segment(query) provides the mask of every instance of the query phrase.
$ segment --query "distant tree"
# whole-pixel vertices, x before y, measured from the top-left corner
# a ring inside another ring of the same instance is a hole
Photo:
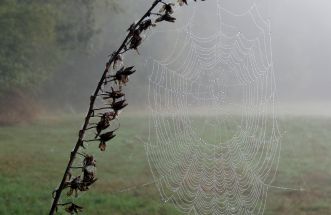
[[[65,8],[61,10],[64,15],[62,15],[64,26],[61,26],[62,38],[62,43],[67,45],[70,50],[67,54],[66,60],[61,63],[51,77],[46,81],[42,87],[41,99],[43,103],[58,109],[65,110],[84,110],[86,99],[89,99],[89,95],[95,86],[93,80],[97,78],[100,72],[95,66],[104,64],[104,57],[108,55],[110,50],[116,46],[123,33],[115,30],[123,27],[123,21],[127,25],[131,24],[131,18],[128,14],[128,9],[124,6],[124,2],[118,2],[114,0],[107,0],[87,1],[94,4],[74,9],[81,0],[77,0],[73,3],[63,4]],[[79,41],[85,41],[77,38],[85,38],[89,38],[89,42],[84,44]],[[87,13],[86,7],[91,11],[95,11],[92,13]],[[72,10],[82,10],[80,11],[71,13]],[[75,31],[70,27],[68,25],[74,26]],[[58,2],[65,1],[65,0],[57,0]],[[67,41],[69,37],[72,41]],[[71,31],[66,31],[71,28]],[[76,47],[71,47],[73,45]]]
[[[0,102],[0,123],[2,118],[6,118],[9,111],[11,116],[15,115],[13,107],[8,108],[8,104],[20,106],[25,106],[26,102],[21,102],[39,90],[43,83],[65,62],[78,52],[87,52],[90,48],[90,41],[97,31],[94,21],[94,7],[97,1],[85,0],[77,0],[73,1],[61,0],[1,0],[0,3]]]
[[[49,7],[35,4],[21,4],[14,1],[7,0],[0,3],[0,27],[1,31],[0,36],[0,86],[1,92],[5,92],[9,90],[23,90],[36,88],[42,81],[46,79],[49,72],[54,65],[58,52],[53,51],[56,47],[56,35],[55,31],[56,21]]]

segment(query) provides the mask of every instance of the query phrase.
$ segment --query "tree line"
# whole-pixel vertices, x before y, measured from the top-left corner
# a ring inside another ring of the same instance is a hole
[[[69,93],[71,90],[70,83],[66,83],[64,75],[70,76],[74,75],[78,72],[70,67],[75,64],[80,64],[77,60],[77,56],[88,55],[93,49],[92,39],[97,35],[100,30],[96,24],[96,7],[100,6],[101,1],[79,0],[72,1],[60,0],[0,0],[0,124],[16,121],[31,117],[35,114],[36,110],[35,98],[41,96],[47,97],[44,92],[56,91],[55,87],[67,87]],[[118,5],[112,1],[103,0],[103,5],[109,7],[109,11],[113,12],[118,10]],[[63,82],[63,86],[54,86],[60,82]]]

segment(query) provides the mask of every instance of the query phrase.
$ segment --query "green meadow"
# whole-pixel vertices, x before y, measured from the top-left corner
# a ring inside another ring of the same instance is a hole
[[[42,118],[33,123],[1,127],[0,132],[0,214],[47,214],[51,203],[51,193],[61,179],[70,151],[75,143],[78,131],[82,122],[82,117],[76,116],[68,116],[53,118]],[[75,202],[85,207],[82,214],[141,215],[172,215],[181,214],[172,205],[162,203],[151,174],[144,150],[144,142],[148,137],[148,118],[141,116],[127,116],[121,118],[121,129],[117,132],[117,136],[107,147],[106,152],[102,153],[98,150],[97,143],[90,143],[88,148],[97,158],[97,174],[98,180],[91,190],[80,196]],[[269,190],[265,214],[331,214],[331,118],[283,116],[279,118],[279,122],[282,135],[282,147],[279,167],[276,178]],[[58,214],[66,214],[60,209]]]

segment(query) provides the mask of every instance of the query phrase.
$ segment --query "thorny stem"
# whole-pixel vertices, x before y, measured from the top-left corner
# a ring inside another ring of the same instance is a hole
[[[94,93],[90,98],[90,105],[82,128],[79,132],[78,139],[76,144],[70,155],[70,158],[63,176],[60,184],[56,190],[55,192],[55,196],[53,200],[49,215],[53,215],[54,214],[59,203],[58,204],[62,192],[65,187],[65,184],[68,173],[70,170],[78,152],[78,151],[83,144],[83,139],[85,135],[85,132],[88,126],[90,119],[94,114],[94,106],[96,99],[103,84],[110,67],[110,66],[114,61],[115,57],[119,55],[123,50],[126,46],[126,44],[129,40],[131,36],[131,35],[130,31],[119,48],[110,58],[107,63],[106,67],[102,76],[96,88]],[[161,1],[162,0],[155,0],[151,7],[148,10],[142,17],[135,25],[135,29],[145,18],[150,16],[151,12]]]

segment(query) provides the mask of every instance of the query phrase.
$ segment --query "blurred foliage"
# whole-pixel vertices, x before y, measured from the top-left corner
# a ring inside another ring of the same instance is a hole
[[[50,77],[50,75],[59,70],[59,65],[62,65],[77,53],[87,53],[91,48],[91,40],[97,32],[94,16],[94,9],[97,3],[100,7],[100,1],[78,0],[73,1],[59,0],[0,0],[0,27],[1,31],[0,36],[0,93],[9,91],[7,90],[35,91],[39,89],[42,83]],[[104,1],[108,6],[114,4],[110,1]],[[114,9],[118,10],[118,6],[114,5]]]
[[[79,71],[85,65],[79,66],[87,57],[81,60],[81,56],[89,56],[94,50],[95,38],[100,32],[97,18],[96,17],[98,8],[104,8],[105,10],[118,12],[121,10],[118,4],[113,0],[77,0],[73,1],[61,0],[0,0],[0,116],[0,124],[9,124],[32,119],[40,111],[41,97],[48,98],[53,96],[46,93],[52,91],[56,96],[57,94],[66,95],[69,101],[72,94],[65,92],[72,92],[74,79]],[[62,91],[57,90],[60,86]],[[87,77],[83,77],[85,81]],[[54,96],[54,100],[58,99]]]
[[[143,13],[146,9],[146,5],[142,4],[145,0],[139,0],[135,1],[129,0],[118,1],[102,0],[97,0],[93,6],[94,8],[93,21],[96,32],[91,39],[85,51],[79,50],[74,52],[58,67],[56,72],[41,86],[42,92],[38,94],[43,103],[49,107],[70,112],[81,111],[85,111],[88,104],[90,95],[96,87],[96,83],[100,78],[109,54],[118,48],[125,36],[127,28],[131,25],[133,21]],[[132,62],[132,59],[126,56],[124,62],[134,65],[139,62]],[[131,79],[137,80],[138,75]],[[132,105],[132,98],[130,103]]]
[[[8,0],[0,2],[0,27],[1,31],[0,38],[0,75],[1,73],[0,86],[0,90],[7,90],[10,88],[19,88],[24,89],[37,87],[38,83],[44,80],[47,76],[48,71],[54,66],[54,62],[58,57],[58,52],[49,52],[49,50],[55,50],[57,45],[56,24],[57,26],[55,15],[49,6],[43,5],[20,3]],[[44,61],[47,59],[55,59],[48,62]]]

